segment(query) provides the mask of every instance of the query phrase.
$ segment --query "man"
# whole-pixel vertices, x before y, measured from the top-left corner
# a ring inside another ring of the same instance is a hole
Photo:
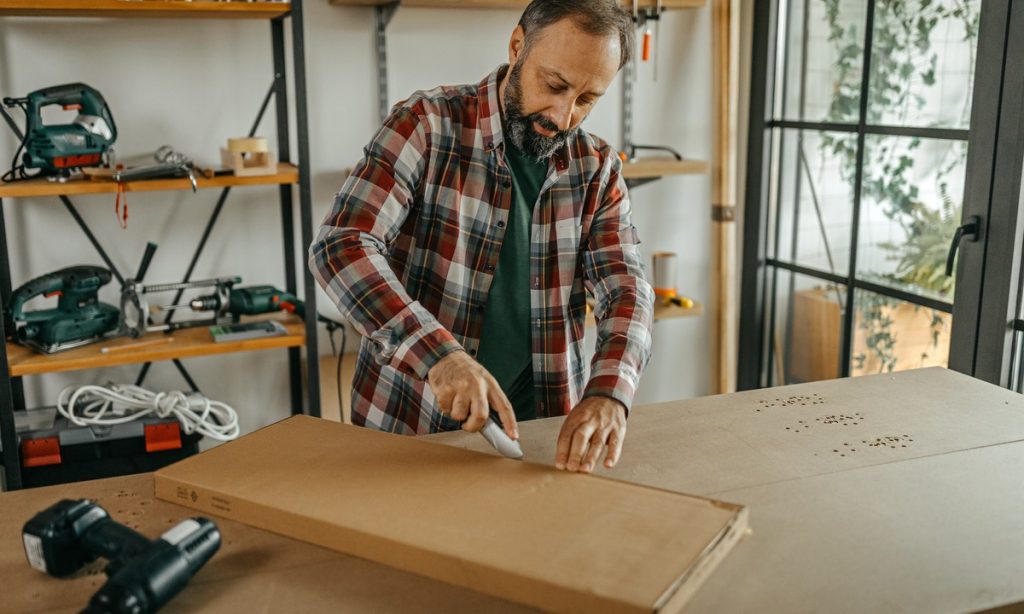
[[[525,10],[508,46],[509,62],[478,84],[421,91],[395,107],[339,193],[310,252],[312,273],[363,338],[353,383],[352,422],[392,432],[416,434],[457,429],[479,431],[494,409],[509,437],[518,439],[517,420],[568,414],[557,441],[556,467],[589,473],[602,458],[609,469],[620,459],[629,407],[650,354],[653,292],[644,277],[641,253],[617,153],[605,143],[577,128],[633,53],[633,23],[615,0],[534,0]],[[587,292],[594,296],[599,338],[589,380],[585,382],[583,334]]]

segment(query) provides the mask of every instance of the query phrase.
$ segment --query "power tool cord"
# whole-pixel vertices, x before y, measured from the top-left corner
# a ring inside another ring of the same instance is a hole
[[[326,325],[333,354],[337,356],[336,377],[337,392],[339,412],[339,421],[344,422],[344,416],[342,390],[341,384],[342,382],[342,362],[347,342],[347,330],[343,323],[337,321],[318,313],[318,320],[322,322]],[[341,337],[340,352],[335,342],[334,333],[340,329]]]
[[[70,386],[61,391],[57,403],[57,411],[74,424],[80,426],[100,425],[107,426],[126,423],[152,415],[163,418],[174,416],[181,424],[186,434],[195,432],[219,441],[227,441],[237,438],[240,432],[237,412],[227,404],[209,399],[199,393],[175,391],[156,393],[135,385],[112,385],[108,387],[95,385]]]
[[[20,142],[11,163],[11,167],[0,179],[0,180],[7,183],[30,178],[25,172],[24,164],[19,165],[18,161],[25,146],[28,140],[29,135],[25,134],[21,136]],[[25,104],[12,99],[6,99],[2,102],[6,105],[9,101],[13,104],[17,104],[22,111],[27,113]],[[0,113],[2,113],[12,128],[17,128],[12,119],[5,109],[0,109]],[[16,136],[19,132],[15,130]]]

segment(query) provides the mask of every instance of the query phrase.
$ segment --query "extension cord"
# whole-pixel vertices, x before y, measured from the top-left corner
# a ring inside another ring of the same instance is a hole
[[[77,426],[107,426],[126,423],[152,415],[162,418],[173,416],[180,422],[186,434],[197,432],[204,436],[220,441],[227,441],[237,438],[240,432],[237,412],[227,404],[211,400],[198,393],[176,391],[155,393],[138,386],[112,384],[108,387],[95,385],[70,386],[61,391],[57,404],[57,411]]]

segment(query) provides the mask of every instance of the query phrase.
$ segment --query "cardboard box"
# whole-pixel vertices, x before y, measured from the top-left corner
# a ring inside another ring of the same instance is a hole
[[[547,610],[570,612],[645,612],[678,610],[746,531],[746,509],[739,506],[598,477],[557,471],[552,468],[299,415],[156,472],[155,489],[158,498],[484,593]]]

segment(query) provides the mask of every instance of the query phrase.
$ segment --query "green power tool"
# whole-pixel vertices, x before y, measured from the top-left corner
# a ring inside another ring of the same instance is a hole
[[[73,83],[46,88],[32,92],[23,98],[3,98],[3,104],[7,107],[19,106],[24,112],[26,124],[24,135],[9,172],[4,177],[5,181],[28,177],[25,169],[39,169],[37,176],[68,177],[73,170],[83,167],[100,165],[104,155],[117,138],[117,129],[107,103],[96,89],[81,83]],[[60,105],[66,110],[78,110],[78,114],[70,124],[43,125],[42,109],[52,105]],[[17,164],[22,150],[21,165]]]
[[[98,301],[98,289],[111,281],[111,272],[103,267],[83,265],[70,267],[33,279],[14,291],[11,298],[10,315],[16,327],[15,336],[18,342],[46,353],[52,353],[91,343],[119,334],[120,311],[116,307]],[[41,295],[46,297],[59,296],[57,308],[24,312],[24,305],[33,298]]]
[[[304,317],[304,304],[293,294],[280,290],[270,285],[260,285],[241,288],[230,288],[227,306],[223,305],[220,297],[216,295],[201,296],[191,301],[190,306],[195,311],[201,311],[210,310],[229,313],[236,322],[241,315],[254,315],[284,311],[296,314],[300,317]]]

